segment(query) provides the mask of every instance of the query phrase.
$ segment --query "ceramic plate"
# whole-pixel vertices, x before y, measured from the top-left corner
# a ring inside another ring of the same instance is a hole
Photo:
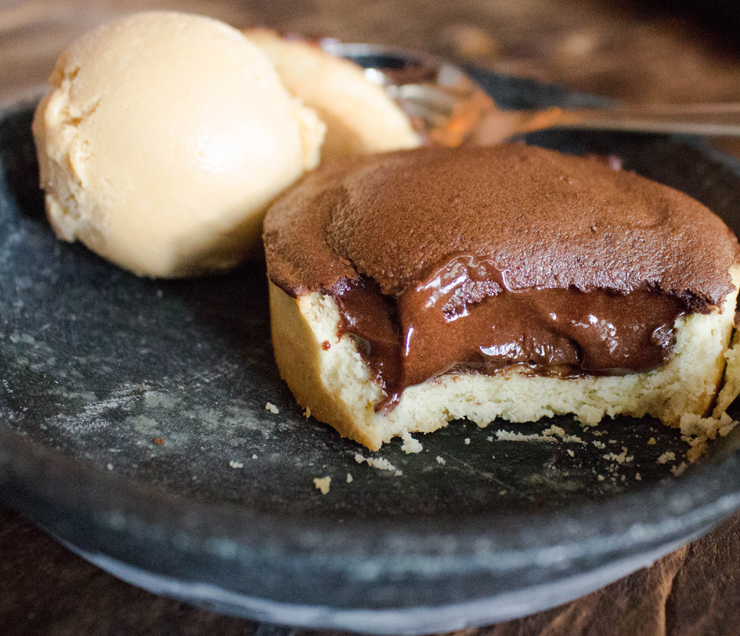
[[[57,242],[45,220],[30,130],[32,103],[6,108],[0,118],[0,497],[95,563],[148,589],[229,613],[286,624],[381,633],[429,633],[514,618],[568,601],[645,565],[704,532],[740,505],[740,429],[712,446],[700,462],[681,473],[687,448],[678,432],[650,419],[616,418],[586,431],[570,417],[525,424],[495,422],[485,429],[460,421],[421,439],[423,451],[406,455],[397,440],[375,454],[394,466],[382,471],[361,461],[372,454],[311,418],[307,420],[280,379],[272,357],[264,266],[251,264],[225,276],[173,282],[140,279],[106,263],[81,246]],[[625,167],[688,192],[721,215],[736,232],[740,231],[740,167],[736,161],[694,141],[661,136],[554,132],[530,135],[527,141],[575,153],[591,152],[621,156]],[[531,82],[479,73],[476,78],[505,108],[588,104],[590,98]],[[569,436],[555,443],[541,434],[554,423]],[[323,496],[312,480],[331,476],[331,490]]]

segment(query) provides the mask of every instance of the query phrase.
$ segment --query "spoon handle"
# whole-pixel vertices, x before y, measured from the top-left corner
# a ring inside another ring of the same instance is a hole
[[[575,127],[595,129],[711,135],[740,136],[740,103],[722,103],[716,104],[665,105],[635,105],[604,109],[562,111],[562,117],[554,124],[560,127]]]
[[[599,130],[732,136],[740,136],[740,103],[701,104],[635,105],[588,109],[566,109],[554,108],[532,111],[495,111],[486,116],[486,120],[480,124],[482,139],[488,136],[500,139],[510,136],[550,128],[573,128]]]

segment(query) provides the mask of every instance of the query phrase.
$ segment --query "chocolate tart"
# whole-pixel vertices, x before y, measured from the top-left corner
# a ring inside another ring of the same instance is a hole
[[[270,282],[273,345],[280,372],[301,405],[345,435],[375,450],[395,436],[434,431],[453,419],[466,418],[482,426],[498,418],[522,422],[572,413],[584,424],[596,424],[606,415],[652,416],[676,426],[685,415],[697,419],[710,414],[724,373],[734,320],[739,270],[737,239],[719,218],[687,195],[606,163],[519,144],[491,148],[415,149],[331,165],[315,172],[273,206],[266,217],[264,236]]]

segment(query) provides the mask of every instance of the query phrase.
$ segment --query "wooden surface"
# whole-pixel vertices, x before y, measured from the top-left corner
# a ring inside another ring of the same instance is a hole
[[[0,633],[4,636],[27,636],[31,634],[50,636],[246,636],[254,634],[257,626],[254,622],[219,615],[154,595],[118,580],[73,554],[14,513],[0,506]],[[653,566],[569,604],[523,619],[487,627],[456,632],[456,636],[735,636],[740,630],[740,515],[736,517],[703,539],[676,551]],[[340,636],[335,632],[311,632],[291,629],[288,636]],[[278,636],[263,626],[257,636]]]
[[[464,0],[442,2],[433,0],[293,0],[147,2],[143,0],[0,0],[0,100],[11,100],[46,79],[59,52],[75,37],[115,15],[147,8],[173,8],[212,15],[240,27],[261,24],[292,32],[333,36],[344,40],[386,43],[422,49],[505,73],[516,74],[633,102],[740,101],[740,44],[721,40],[716,32],[694,21],[624,0]],[[256,623],[217,615],[155,596],[124,583],[79,559],[13,512],[0,505],[0,635],[45,634],[60,636],[127,634],[247,635],[255,632]],[[525,619],[462,633],[502,635],[722,636],[740,633],[740,516],[735,516],[707,537],[668,556],[651,567],[570,604]],[[733,141],[715,140],[717,144],[740,155],[740,145]]]
[[[720,41],[714,32],[667,12],[636,10],[643,5],[622,0],[435,0],[294,0],[206,1],[192,0],[154,2],[143,0],[0,0],[0,99],[46,79],[59,52],[76,37],[101,22],[123,13],[150,8],[165,8],[204,13],[240,27],[259,24],[297,33],[335,36],[343,40],[402,45],[441,54],[457,60],[477,63],[493,70],[563,84],[574,89],[641,102],[740,101],[740,53]]]

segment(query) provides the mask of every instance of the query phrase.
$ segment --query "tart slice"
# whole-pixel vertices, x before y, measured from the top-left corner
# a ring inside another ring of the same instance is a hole
[[[397,435],[438,430],[452,419],[467,418],[482,426],[499,417],[521,423],[559,414],[573,414],[584,423],[595,424],[607,415],[654,416],[673,426],[687,413],[703,416],[711,412],[723,377],[733,327],[740,270],[737,239],[721,220],[701,204],[678,191],[598,162],[521,145],[491,148],[419,149],[362,158],[321,168],[281,198],[267,213],[264,235],[269,277],[274,350],[279,370],[300,404],[345,435],[374,450]]]

